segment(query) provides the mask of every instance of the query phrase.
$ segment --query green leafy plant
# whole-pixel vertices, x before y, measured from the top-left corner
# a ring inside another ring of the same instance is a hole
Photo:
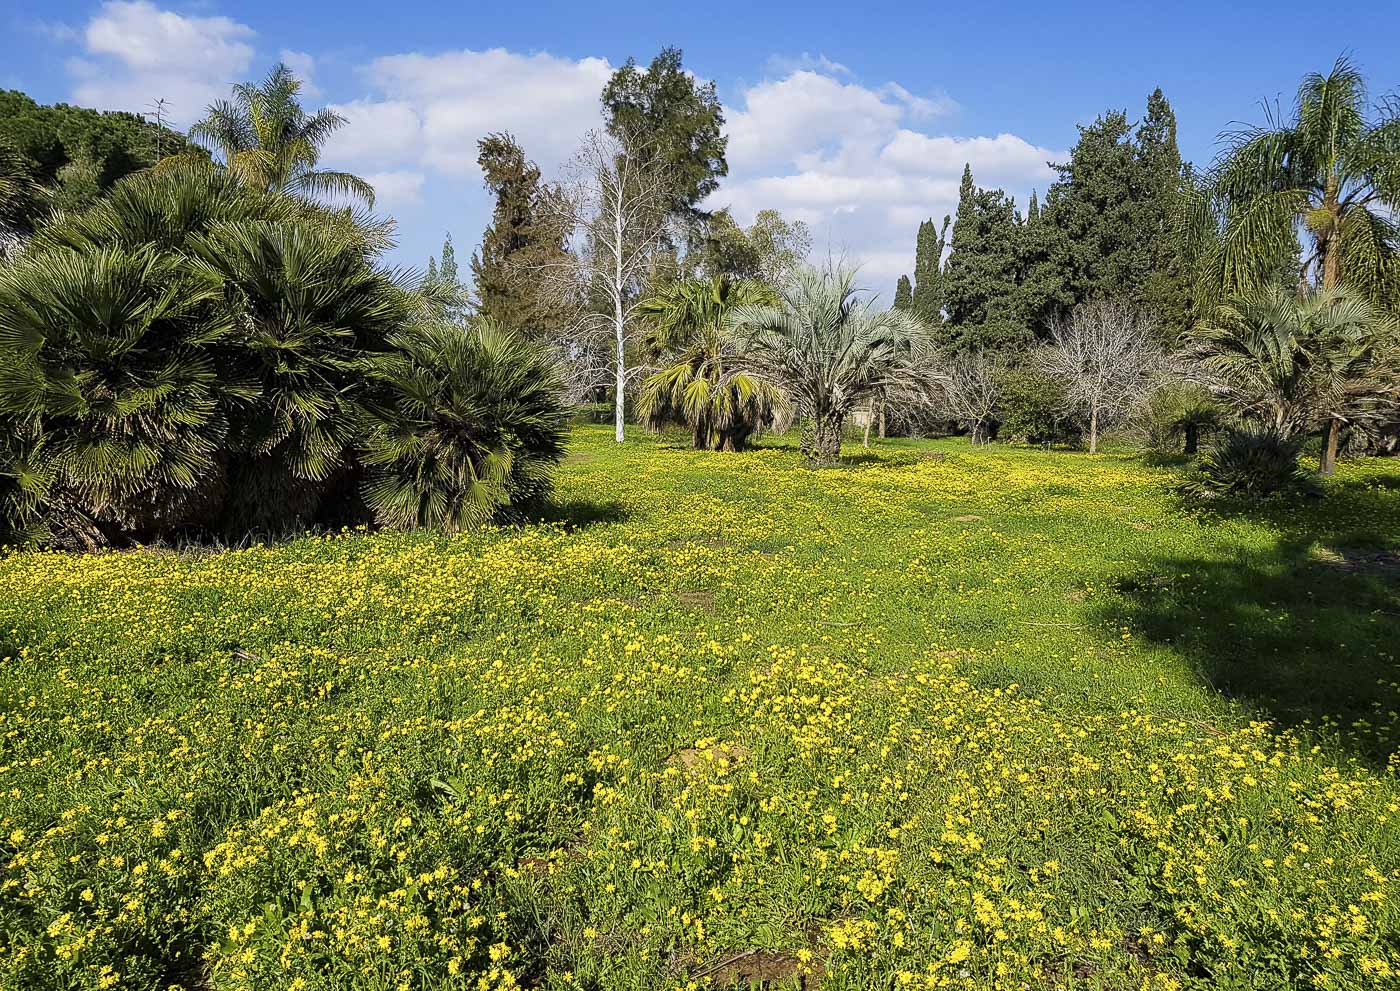
[[[857,287],[853,270],[805,268],[780,290],[778,305],[747,305],[736,309],[729,322],[742,333],[741,361],[744,371],[786,393],[806,423],[801,447],[810,464],[833,465],[839,457],[843,426],[852,411],[876,397],[891,400],[910,393],[927,392],[930,384],[925,359],[930,347],[927,327],[904,311],[875,309],[872,299]]]
[[[1228,429],[1197,460],[1187,481],[1181,487],[1183,494],[1204,499],[1228,497],[1257,498],[1293,491],[1308,491],[1311,487],[1310,475],[1298,464],[1303,438],[1287,436],[1271,427],[1240,429]]]
[[[1144,425],[1147,445],[1158,453],[1170,453],[1179,450],[1187,456],[1196,456],[1202,436],[1211,434],[1222,426],[1224,419],[1220,408],[1207,389],[1197,383],[1174,381],[1163,385],[1150,396],[1144,414]]]

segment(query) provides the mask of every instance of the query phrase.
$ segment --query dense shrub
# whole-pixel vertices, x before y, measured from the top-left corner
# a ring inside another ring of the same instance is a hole
[[[1000,436],[1004,439],[1015,439],[1034,444],[1078,444],[1083,428],[1074,416],[1066,412],[1067,405],[1065,384],[1059,379],[1035,368],[1010,369],[1002,374],[1000,386]]]
[[[1212,446],[1204,452],[1193,467],[1190,478],[1181,488],[1185,494],[1200,498],[1239,497],[1263,497],[1287,491],[1305,490],[1310,487],[1310,477],[1298,463],[1303,441],[1297,437],[1288,437],[1271,428],[1227,429]]]
[[[0,471],[1,538],[90,548],[156,540],[176,532],[237,537],[253,532],[278,534],[322,524],[370,519],[359,498],[376,410],[384,409],[381,373],[392,356],[414,362],[401,331],[425,311],[423,299],[403,276],[378,264],[376,237],[346,216],[282,196],[254,192],[217,170],[183,169],[127,178],[98,206],[37,235],[23,259],[0,270]],[[515,438],[492,445],[512,459],[511,486],[490,490],[452,488],[424,495],[441,508],[419,522],[477,519],[538,485],[538,461],[558,459],[558,443],[492,418],[513,415],[517,408],[506,401],[442,408],[437,417],[438,433]],[[503,345],[491,373],[511,385],[513,404],[554,387],[539,358]],[[468,376],[479,376],[482,366],[450,365],[441,373]],[[465,515],[456,501],[469,496],[473,506]],[[431,472],[415,484],[431,487]]]

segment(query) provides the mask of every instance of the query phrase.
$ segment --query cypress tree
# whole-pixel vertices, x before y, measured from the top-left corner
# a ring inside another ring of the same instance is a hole
[[[1146,113],[1136,132],[1137,158],[1141,190],[1140,229],[1145,240],[1142,250],[1146,272],[1139,293],[1143,305],[1154,314],[1165,337],[1170,341],[1186,329],[1189,321],[1190,291],[1190,273],[1185,257],[1185,246],[1176,219],[1189,177],[1177,144],[1176,116],[1159,87],[1149,96]]]
[[[439,276],[445,284],[458,285],[458,268],[455,258],[455,252],[450,233],[446,236],[441,255],[441,262],[439,268]]]
[[[916,244],[915,274],[912,296],[912,308],[914,313],[932,327],[941,323],[944,300],[942,257],[951,218],[945,216],[942,229],[936,228],[931,218],[920,224]]]
[[[912,302],[912,293],[910,280],[907,275],[901,275],[898,280],[892,308],[898,310],[907,310],[911,308]]]

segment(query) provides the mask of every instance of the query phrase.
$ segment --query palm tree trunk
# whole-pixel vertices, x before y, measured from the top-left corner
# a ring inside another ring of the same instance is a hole
[[[1325,476],[1334,474],[1337,457],[1341,424],[1336,418],[1329,418],[1324,431],[1324,442],[1320,462],[1319,473]]]
[[[833,412],[823,412],[813,417],[813,434],[810,449],[806,453],[809,461],[814,465],[821,466],[833,465],[839,461],[844,417]]]
[[[879,428],[878,435],[881,440],[886,439],[886,402],[881,398],[879,409]]]
[[[875,415],[875,402],[872,397],[869,404],[864,428],[863,441],[863,447],[868,449],[872,425]]]
[[[1184,453],[1189,456],[1195,455],[1198,450],[1199,428],[1195,423],[1189,423],[1185,425],[1184,432],[1185,438]]]

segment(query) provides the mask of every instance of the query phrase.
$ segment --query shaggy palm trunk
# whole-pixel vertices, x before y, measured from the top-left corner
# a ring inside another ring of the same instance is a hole
[[[1324,439],[1319,468],[1319,473],[1325,476],[1334,474],[1341,423],[1334,417],[1329,417],[1324,430]],[[1334,235],[1329,237],[1323,246],[1323,288],[1329,290],[1338,284],[1340,277],[1340,238]],[[1329,188],[1328,205],[1336,213],[1335,203],[1329,202],[1335,198],[1335,192]]]
[[[1184,445],[1184,453],[1189,456],[1195,455],[1198,451],[1199,431],[1199,427],[1195,424],[1186,424],[1184,431],[1185,442]]]
[[[875,403],[872,398],[869,405],[864,426],[863,439],[862,443],[863,447],[868,449],[872,425],[875,415]]]
[[[811,437],[804,438],[802,452],[809,462],[816,466],[826,466],[835,464],[839,461],[844,416],[834,411],[825,410],[811,416]]]

